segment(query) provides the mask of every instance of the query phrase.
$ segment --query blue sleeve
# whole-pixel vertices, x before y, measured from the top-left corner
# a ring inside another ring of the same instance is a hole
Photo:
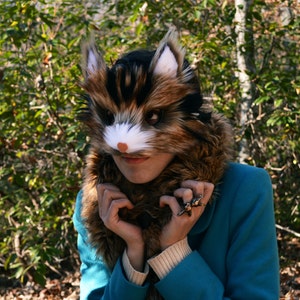
[[[240,183],[236,189],[234,194],[230,195],[231,207],[226,204],[221,210],[226,212],[213,217],[227,217],[229,221],[227,227],[225,220],[218,220],[219,224],[216,231],[212,233],[210,238],[215,240],[215,247],[218,247],[218,235],[228,235],[228,246],[224,255],[227,259],[222,263],[226,273],[226,279],[222,281],[213,271],[211,267],[197,250],[188,256],[155,286],[165,299],[197,299],[266,300],[279,300],[279,268],[274,216],[272,188],[268,174],[263,170],[255,168],[255,172],[250,172],[238,179]],[[211,256],[219,252],[215,249],[211,249]]]
[[[232,299],[246,299],[268,300],[279,299],[279,263],[275,224],[273,196],[272,186],[269,175],[264,169],[252,168],[254,171],[245,176],[236,193],[239,195],[233,203],[230,209],[231,214],[230,221],[230,246],[227,256],[227,268],[229,273],[228,280],[226,287],[228,293]]]
[[[82,193],[79,191],[76,201],[75,211],[73,217],[73,222],[78,234],[78,242],[77,244],[81,262],[80,300],[97,300],[101,299],[106,300],[120,300],[118,299],[130,300],[134,299],[139,300],[145,299],[148,288],[148,283],[143,286],[139,286],[129,282],[126,278],[123,271],[120,259],[118,261],[112,273],[108,269],[102,259],[96,255],[96,251],[88,242],[88,234],[81,218],[81,205]]]
[[[165,300],[171,300],[194,299],[192,300],[212,299],[216,300],[223,299],[224,291],[224,287],[222,283],[210,268],[201,256],[198,251],[194,251],[189,255],[180,263],[166,276],[157,283],[156,287]]]

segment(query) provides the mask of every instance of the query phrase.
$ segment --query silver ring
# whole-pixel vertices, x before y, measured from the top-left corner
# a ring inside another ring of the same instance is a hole
[[[180,216],[187,212],[188,216],[191,216],[192,214],[192,208],[195,207],[203,206],[204,208],[206,205],[206,204],[201,202],[202,198],[203,200],[203,195],[201,194],[194,198],[189,202],[184,203],[183,209],[176,215],[178,216]]]
[[[205,208],[206,204],[201,202],[202,198],[203,200],[203,195],[201,194],[191,200],[190,203],[192,207],[204,206]]]

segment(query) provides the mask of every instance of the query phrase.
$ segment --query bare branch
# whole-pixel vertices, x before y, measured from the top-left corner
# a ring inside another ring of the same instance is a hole
[[[276,228],[278,228],[280,230],[285,231],[294,235],[295,236],[300,238],[300,233],[297,232],[286,227],[284,227],[280,225],[276,224]]]

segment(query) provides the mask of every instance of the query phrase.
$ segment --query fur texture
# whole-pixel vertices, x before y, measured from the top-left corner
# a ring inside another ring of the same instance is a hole
[[[89,233],[90,240],[111,270],[126,247],[123,240],[105,227],[99,217],[96,187],[98,183],[111,183],[119,187],[135,205],[134,209],[120,211],[120,217],[142,227],[144,238],[147,244],[146,255],[150,257],[159,252],[159,236],[162,229],[171,217],[170,208],[159,208],[159,198],[163,195],[173,195],[174,190],[178,188],[182,181],[190,179],[212,182],[216,184],[220,181],[231,155],[232,132],[230,126],[222,116],[210,110],[203,101],[196,76],[184,57],[184,50],[178,45],[176,32],[170,31],[161,42],[156,51],[143,50],[131,52],[120,59],[109,69],[106,65],[102,57],[97,51],[93,41],[84,45],[82,67],[85,79],[82,85],[88,95],[88,106],[82,115],[82,119],[87,126],[90,138],[90,150],[87,156],[83,187],[83,206],[82,215]],[[176,157],[156,179],[146,184],[132,184],[120,173],[111,155],[120,155],[120,151],[142,155],[149,155],[161,152],[175,153]],[[157,300],[160,296],[152,289],[148,298]]]

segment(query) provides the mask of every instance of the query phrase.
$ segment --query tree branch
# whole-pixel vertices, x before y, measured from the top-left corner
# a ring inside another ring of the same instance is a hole
[[[286,227],[284,227],[278,224],[276,224],[276,228],[278,228],[280,230],[285,231],[294,235],[295,236],[300,238],[300,233],[297,232]]]

